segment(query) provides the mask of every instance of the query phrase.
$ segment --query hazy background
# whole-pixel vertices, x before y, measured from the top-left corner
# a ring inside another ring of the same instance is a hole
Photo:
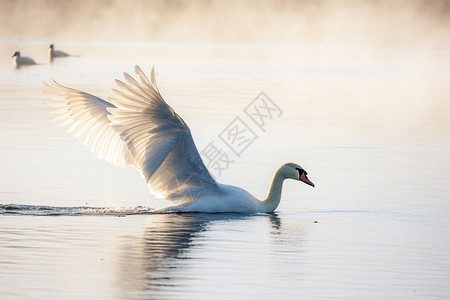
[[[151,1],[135,0],[129,1],[107,0],[92,1],[88,0],[66,1],[48,0],[1,0],[0,5],[0,36],[16,38],[41,37],[117,40],[168,41],[244,43],[344,43],[348,45],[397,45],[450,46],[450,1],[442,0],[422,0],[358,1],[354,0],[340,1],[304,0],[258,1],[254,0],[240,1],[196,0],[198,1],[156,0]]]
[[[397,145],[404,142],[445,149],[450,143],[450,84],[450,1],[436,0],[348,1],[159,1],[102,1],[0,0],[0,95],[5,104],[2,130],[4,151],[9,147],[16,159],[8,159],[8,155],[3,155],[6,166],[3,185],[18,191],[25,181],[35,183],[34,157],[19,157],[15,148],[17,141],[24,141],[26,150],[31,144],[28,136],[10,131],[8,126],[22,120],[39,120],[49,128],[48,136],[55,136],[48,116],[35,113],[44,112],[41,82],[54,78],[69,86],[90,92],[104,98],[111,96],[109,89],[124,70],[132,73],[132,66],[138,63],[146,71],[155,66],[159,85],[166,100],[189,124],[199,149],[203,149],[261,90],[273,97],[284,111],[284,122],[271,138],[268,133],[260,140],[268,143],[275,138],[282,139],[276,132],[285,132],[286,153],[269,164],[276,165],[289,161],[315,161],[291,145],[293,135],[305,146],[337,146]],[[16,50],[34,58],[40,65],[12,72],[11,56]],[[47,51],[49,43],[55,43],[56,48],[77,55],[48,64]],[[260,183],[271,180],[274,166],[266,166],[266,178],[248,177],[247,181],[261,189],[260,196],[267,191]],[[434,156],[424,152],[406,163],[414,165],[419,161],[435,167]],[[236,184],[237,172],[242,169],[243,160],[224,175],[223,182]],[[80,155],[92,157],[91,166],[97,159],[68,135],[62,135],[70,147],[80,146]],[[29,99],[35,106],[26,116],[18,99]],[[146,198],[148,192],[139,177],[138,182]],[[378,163],[362,160],[361,168]],[[205,109],[205,115],[200,119],[198,109]],[[24,122],[19,126],[39,130]],[[435,174],[443,179],[447,174],[443,171]],[[123,170],[107,165],[119,174]],[[12,169],[21,176],[11,176]],[[324,201],[324,208],[334,204]],[[251,159],[250,149],[245,159]],[[104,203],[99,194],[98,203]],[[18,184],[16,190],[10,182]]]
[[[450,184],[450,1],[387,0],[383,1],[46,1],[0,0],[0,254],[0,286],[2,299],[217,299],[332,299],[450,299]],[[238,116],[252,124],[243,111],[262,90],[284,111],[282,116],[267,123],[267,131],[252,127],[259,136],[217,180],[239,186],[263,199],[276,168],[287,161],[299,162],[307,171],[316,188],[286,180],[281,203],[275,215],[235,215],[209,214],[161,215],[140,213],[170,204],[152,196],[139,174],[131,167],[122,169],[99,159],[49,117],[42,82],[53,78],[63,84],[108,99],[115,78],[123,79],[123,71],[132,73],[136,63],[147,73],[155,66],[157,85],[167,103],[188,123],[199,151],[211,142],[227,151],[227,147],[217,136]],[[13,70],[11,55],[18,50],[39,64]],[[74,55],[49,62],[47,51],[50,45]]]

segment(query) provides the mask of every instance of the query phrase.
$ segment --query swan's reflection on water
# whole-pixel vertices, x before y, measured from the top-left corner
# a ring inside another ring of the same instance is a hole
[[[228,230],[232,234],[240,231],[241,227],[243,232],[248,230],[248,226],[254,226],[255,221],[260,226],[267,226],[268,230],[263,231],[265,236],[279,233],[281,228],[281,219],[274,213],[270,214],[252,215],[230,214],[207,214],[196,213],[192,214],[171,214],[151,215],[148,226],[144,230],[141,236],[134,238],[127,237],[124,243],[124,254],[121,258],[120,269],[120,287],[126,298],[147,299],[158,298],[170,291],[194,283],[198,270],[202,264],[212,264],[202,256],[205,245],[216,247],[224,247],[219,251],[226,251],[225,238]]]

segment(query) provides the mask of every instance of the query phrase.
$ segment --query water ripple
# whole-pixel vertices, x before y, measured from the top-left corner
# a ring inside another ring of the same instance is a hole
[[[140,206],[134,207],[121,207],[117,208],[107,207],[65,207],[43,206],[30,205],[10,204],[0,204],[0,215],[16,215],[39,216],[68,216],[91,215],[106,215],[121,216],[139,214],[149,214],[154,212],[154,209]]]

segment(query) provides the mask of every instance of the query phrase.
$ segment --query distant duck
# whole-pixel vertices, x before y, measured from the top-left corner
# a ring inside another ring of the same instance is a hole
[[[51,61],[55,58],[60,57],[66,57],[70,55],[64,52],[59,50],[55,50],[53,44],[50,44],[48,53],[50,61]]]
[[[16,51],[11,57],[13,58],[13,64],[14,68],[17,68],[24,65],[33,65],[37,63],[31,58],[29,57],[22,57],[20,53],[20,51]]]

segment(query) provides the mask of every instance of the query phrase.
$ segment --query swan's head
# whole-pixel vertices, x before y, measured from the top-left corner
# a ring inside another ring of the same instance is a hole
[[[16,57],[20,57],[20,51],[16,51],[11,57],[11,58]]]
[[[53,50],[54,49],[54,45],[52,44],[50,44],[49,49]]]
[[[301,181],[313,187],[315,186],[313,182],[308,179],[307,174],[308,174],[300,165],[293,163],[287,163],[281,167],[286,178],[291,178],[296,180]]]

